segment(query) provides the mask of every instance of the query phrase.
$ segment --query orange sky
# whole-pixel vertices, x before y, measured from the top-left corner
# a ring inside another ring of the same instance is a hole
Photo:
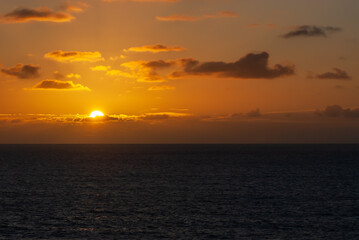
[[[357,26],[359,3],[355,0],[319,0],[315,1],[259,0],[244,1],[232,0],[91,0],[84,1],[45,0],[0,1],[0,143],[202,143],[345,142],[359,142],[359,94],[358,74],[359,34]],[[95,110],[101,110],[106,116],[89,120],[88,115]]]

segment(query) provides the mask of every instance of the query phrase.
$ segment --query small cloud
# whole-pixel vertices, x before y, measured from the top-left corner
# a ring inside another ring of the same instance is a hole
[[[44,57],[52,60],[65,63],[78,62],[94,62],[103,61],[104,59],[101,54],[101,53],[97,51],[93,52],[87,52],[73,51],[69,51],[55,50],[57,51],[50,52],[44,55]]]
[[[59,80],[66,78],[71,78],[80,79],[81,77],[81,75],[79,74],[71,73],[66,75],[66,76],[58,71],[55,71],[53,74],[54,79]]]
[[[347,72],[338,68],[333,68],[333,70],[332,72],[328,72],[316,75],[316,78],[323,79],[328,79],[345,80],[351,80],[351,76],[349,76]]]
[[[110,57],[111,62],[112,61],[116,61],[121,59],[125,59],[127,57],[123,55],[119,55],[121,56]]]
[[[141,52],[150,52],[154,53],[165,52],[177,51],[175,52],[187,50],[183,47],[179,46],[166,46],[161,44],[158,44],[154,45],[147,45],[139,47],[132,47],[128,49],[124,49],[124,51]]]
[[[148,91],[159,91],[172,90],[177,89],[173,86],[161,85],[157,86],[150,86],[152,87],[148,88]]]
[[[208,19],[230,18],[236,18],[240,16],[236,13],[231,11],[221,11],[216,14],[209,15],[195,16],[186,15],[180,14],[175,14],[168,16],[158,16],[157,15],[156,20],[161,21],[165,21],[169,22],[180,21],[184,22],[197,21]]]
[[[222,11],[218,13],[217,16],[223,17],[227,17],[231,18],[231,17],[235,18],[240,16],[235,12],[231,11]]]
[[[174,14],[173,15],[167,16],[158,16],[157,15],[156,20],[161,21],[171,22],[180,21],[185,22],[194,21],[198,21],[202,19],[199,17],[190,16],[186,15]]]
[[[29,90],[74,90],[79,91],[83,90],[87,91],[91,91],[89,88],[84,86],[80,84],[75,84],[71,81],[63,81],[52,79],[47,79],[49,80],[44,80],[38,83],[32,88]]]
[[[67,3],[61,6],[60,7],[61,10],[69,12],[82,12],[86,10],[89,7],[87,3],[79,1],[74,3],[73,3],[70,1],[67,2]]]
[[[109,71],[111,68],[111,66],[106,66],[101,65],[93,67],[90,69],[93,71]]]
[[[287,39],[297,37],[327,37],[328,34],[341,31],[342,30],[341,28],[329,26],[325,27],[312,26],[306,25],[302,25],[304,26],[299,26],[297,27],[293,30],[283,35],[282,36],[282,37]]]
[[[71,73],[65,76],[68,78],[72,78],[79,79],[82,77],[80,76],[82,75],[78,74]]]
[[[0,22],[3,23],[24,23],[32,21],[38,21],[45,22],[43,21],[52,22],[69,22],[75,18],[75,17],[65,12],[58,12],[54,11],[47,7],[41,7],[32,9],[28,8],[16,8],[11,12],[4,15],[0,17]]]
[[[39,72],[40,66],[36,65],[28,64],[23,64],[19,63],[13,67],[5,69],[1,69],[1,72],[9,76],[18,77],[16,78],[23,79],[31,79],[36,78],[40,76]]]
[[[59,80],[60,80],[66,77],[66,76],[58,71],[55,71],[53,74],[54,79]]]

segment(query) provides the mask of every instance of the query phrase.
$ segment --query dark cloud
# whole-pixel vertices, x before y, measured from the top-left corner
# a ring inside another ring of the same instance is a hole
[[[101,53],[97,51],[93,52],[89,52],[71,51],[67,51],[57,50],[45,54],[44,57],[56,61],[65,63],[78,62],[94,62],[103,61],[104,59],[101,54]]]
[[[18,64],[13,67],[5,69],[1,69],[1,72],[9,76],[13,76],[18,78],[21,79],[29,79],[36,78],[40,76],[39,72],[40,66],[36,65],[26,64],[27,65],[19,64]]]
[[[282,36],[282,37],[287,39],[297,37],[327,37],[328,34],[341,31],[342,30],[341,28],[329,26],[325,27],[312,26],[306,25],[302,25],[304,26],[299,26],[295,29],[283,35]]]
[[[175,65],[175,61],[170,61],[159,60],[155,61],[152,61],[144,62],[143,61],[142,66],[154,69],[158,69],[167,68],[172,66]]]
[[[204,62],[202,63],[194,59],[183,59],[179,60],[179,64],[183,70],[174,72],[169,76],[173,78],[178,78],[186,76],[195,75],[203,76],[204,75],[212,75],[216,77],[227,78],[255,78],[270,79],[289,75],[293,75],[295,71],[293,66],[286,66],[278,64],[271,68],[269,66],[269,55],[266,51],[261,53],[252,53],[245,56],[235,62],[230,63],[222,62]]]
[[[334,118],[338,117],[355,118],[359,118],[359,108],[348,108],[344,109],[344,108],[338,105],[327,106],[323,111],[319,111],[316,113],[322,116],[330,117]]]
[[[71,81],[62,81],[58,80],[48,79],[49,80],[44,80],[35,85],[32,89],[35,90],[59,90],[83,90],[90,91],[90,89],[80,84],[75,84]]]
[[[328,72],[321,74],[316,75],[317,78],[322,79],[330,79],[345,80],[349,80],[351,79],[351,75],[350,77],[347,72],[338,68],[333,68],[333,72]]]
[[[16,8],[11,12],[2,16],[1,15],[0,21],[3,23],[23,23],[31,21],[38,21],[61,22],[68,22],[75,18],[71,15],[67,13],[63,12],[58,12],[54,11],[47,7],[41,7],[39,8],[30,9],[28,8]]]

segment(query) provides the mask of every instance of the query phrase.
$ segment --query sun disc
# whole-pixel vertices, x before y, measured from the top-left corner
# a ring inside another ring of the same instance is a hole
[[[105,115],[100,111],[93,111],[90,115],[89,117],[94,118],[98,117],[102,117]]]

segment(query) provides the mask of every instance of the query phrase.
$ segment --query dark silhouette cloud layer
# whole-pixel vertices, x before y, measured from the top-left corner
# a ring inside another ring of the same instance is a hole
[[[334,118],[335,117],[357,118],[359,118],[359,108],[346,108],[346,109],[338,105],[334,105],[326,107],[326,109],[322,111],[318,111],[317,113],[322,116],[330,117]]]

